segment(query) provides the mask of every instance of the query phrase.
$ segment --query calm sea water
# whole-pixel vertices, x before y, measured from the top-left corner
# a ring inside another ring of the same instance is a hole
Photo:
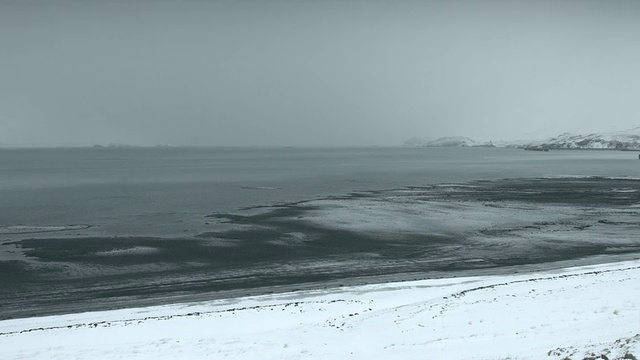
[[[0,226],[89,224],[103,235],[137,235],[170,236],[198,233],[207,229],[203,216],[211,213],[235,211],[240,208],[347,194],[354,191],[383,189],[448,182],[464,182],[469,180],[574,175],[640,177],[640,163],[635,152],[593,151],[568,151],[534,152],[510,149],[472,148],[204,148],[110,149],[58,149],[0,150]]]

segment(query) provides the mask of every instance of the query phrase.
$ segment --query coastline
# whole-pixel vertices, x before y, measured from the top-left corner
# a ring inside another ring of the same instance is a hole
[[[45,233],[38,237],[3,241],[9,261],[0,262],[4,270],[1,319],[81,312],[276,293],[408,280],[475,275],[503,275],[527,269],[541,270],[634,258],[638,252],[637,234],[638,196],[636,178],[566,178],[512,179],[436,185],[352,193],[346,196],[323,198],[257,209],[249,208],[240,213],[217,213],[203,217],[212,231],[197,234],[190,238],[90,237],[87,232],[100,231],[99,227],[86,228],[77,238],[53,237]]]
[[[0,321],[0,345],[11,359],[102,358],[168,358],[180,354],[192,358],[205,358],[217,353],[221,357],[243,359],[266,356],[280,357],[338,359],[350,354],[352,358],[384,358],[391,355],[409,359],[422,358],[426,352],[437,358],[485,359],[490,358],[581,358],[591,353],[604,354],[611,358],[620,358],[629,352],[637,356],[640,344],[637,295],[640,290],[640,259],[543,270],[530,269],[522,273],[393,282],[288,292],[264,295],[117,310]]]
[[[113,311],[143,307],[152,307],[199,302],[238,299],[246,297],[266,296],[308,291],[338,290],[347,287],[375,285],[390,283],[396,283],[489,276],[507,276],[539,272],[547,272],[551,273],[574,267],[614,264],[619,262],[640,260],[640,253],[624,253],[622,254],[601,254],[582,258],[540,263],[446,271],[396,273],[385,275],[372,275],[304,283],[287,284],[199,293],[175,294],[146,298],[134,298],[130,297],[117,300],[102,301],[98,299],[80,305],[72,303],[62,303],[52,306],[46,306],[36,309],[16,309],[9,311],[5,308],[0,322],[5,321],[54,316],[61,316],[94,312]]]

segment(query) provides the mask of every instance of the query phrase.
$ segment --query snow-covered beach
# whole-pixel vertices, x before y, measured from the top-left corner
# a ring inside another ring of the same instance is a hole
[[[233,299],[109,311],[0,321],[0,347],[3,359],[338,359],[386,359],[391,358],[414,359],[581,359],[585,358],[632,359],[640,353],[640,259],[621,262],[513,275],[436,279],[294,292]]]

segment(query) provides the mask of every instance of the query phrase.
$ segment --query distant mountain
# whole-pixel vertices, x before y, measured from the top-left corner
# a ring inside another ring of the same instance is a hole
[[[433,140],[418,138],[413,138],[405,141],[404,146],[429,147],[492,147],[519,148],[529,150],[584,150],[588,149],[611,150],[640,150],[640,126],[632,129],[617,132],[599,133],[594,133],[586,135],[564,133],[558,136],[543,140],[527,141],[500,141],[484,143],[476,141],[466,137],[457,136],[451,137],[444,137]]]
[[[406,146],[416,147],[425,146],[428,142],[433,140],[432,138],[428,139],[419,137],[413,137],[405,141],[403,145]]]
[[[484,145],[473,140],[467,137],[457,136],[451,137],[444,137],[432,140],[419,138],[412,138],[404,142],[404,146],[429,147],[468,147],[475,146]]]
[[[429,142],[424,146],[435,147],[467,147],[472,146],[477,144],[477,142],[467,137],[457,136],[451,137],[443,137]]]
[[[640,127],[617,132],[601,133],[595,133],[584,135],[565,133],[553,138],[524,143],[516,147],[530,150],[551,149],[574,149],[578,150],[583,149],[623,150],[640,150]]]

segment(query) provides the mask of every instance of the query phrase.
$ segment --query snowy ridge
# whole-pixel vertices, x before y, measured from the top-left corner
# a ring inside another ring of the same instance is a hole
[[[464,147],[476,145],[476,141],[471,139],[467,137],[457,136],[451,137],[443,137],[429,142],[424,146],[435,147]]]
[[[424,280],[307,291],[203,302],[89,313],[0,321],[0,349],[6,359],[203,359],[208,358],[241,359],[345,359],[424,359],[426,354],[432,359],[635,359],[640,352],[640,305],[636,299],[640,289],[640,259],[631,261],[525,274]]]
[[[412,137],[404,142],[403,144],[404,146],[417,147],[424,146],[428,143],[434,139],[431,138]]]
[[[541,140],[498,141],[492,142],[479,142],[469,138],[460,136],[448,137],[444,137],[434,140],[418,138],[412,138],[404,142],[404,146],[427,147],[491,147],[520,148],[530,150],[544,150],[557,149],[580,150],[640,150],[640,126],[636,128],[614,132],[583,134],[564,133],[554,137]]]
[[[436,139],[411,138],[404,143],[405,146],[430,147],[467,147],[476,146],[481,144],[474,140],[467,137],[459,136],[453,136],[451,137],[443,137]]]
[[[527,148],[569,149],[599,149],[622,150],[640,150],[640,127],[618,132],[600,133],[594,133],[586,135],[581,135],[568,133],[564,133],[556,137],[522,144],[522,147]]]

